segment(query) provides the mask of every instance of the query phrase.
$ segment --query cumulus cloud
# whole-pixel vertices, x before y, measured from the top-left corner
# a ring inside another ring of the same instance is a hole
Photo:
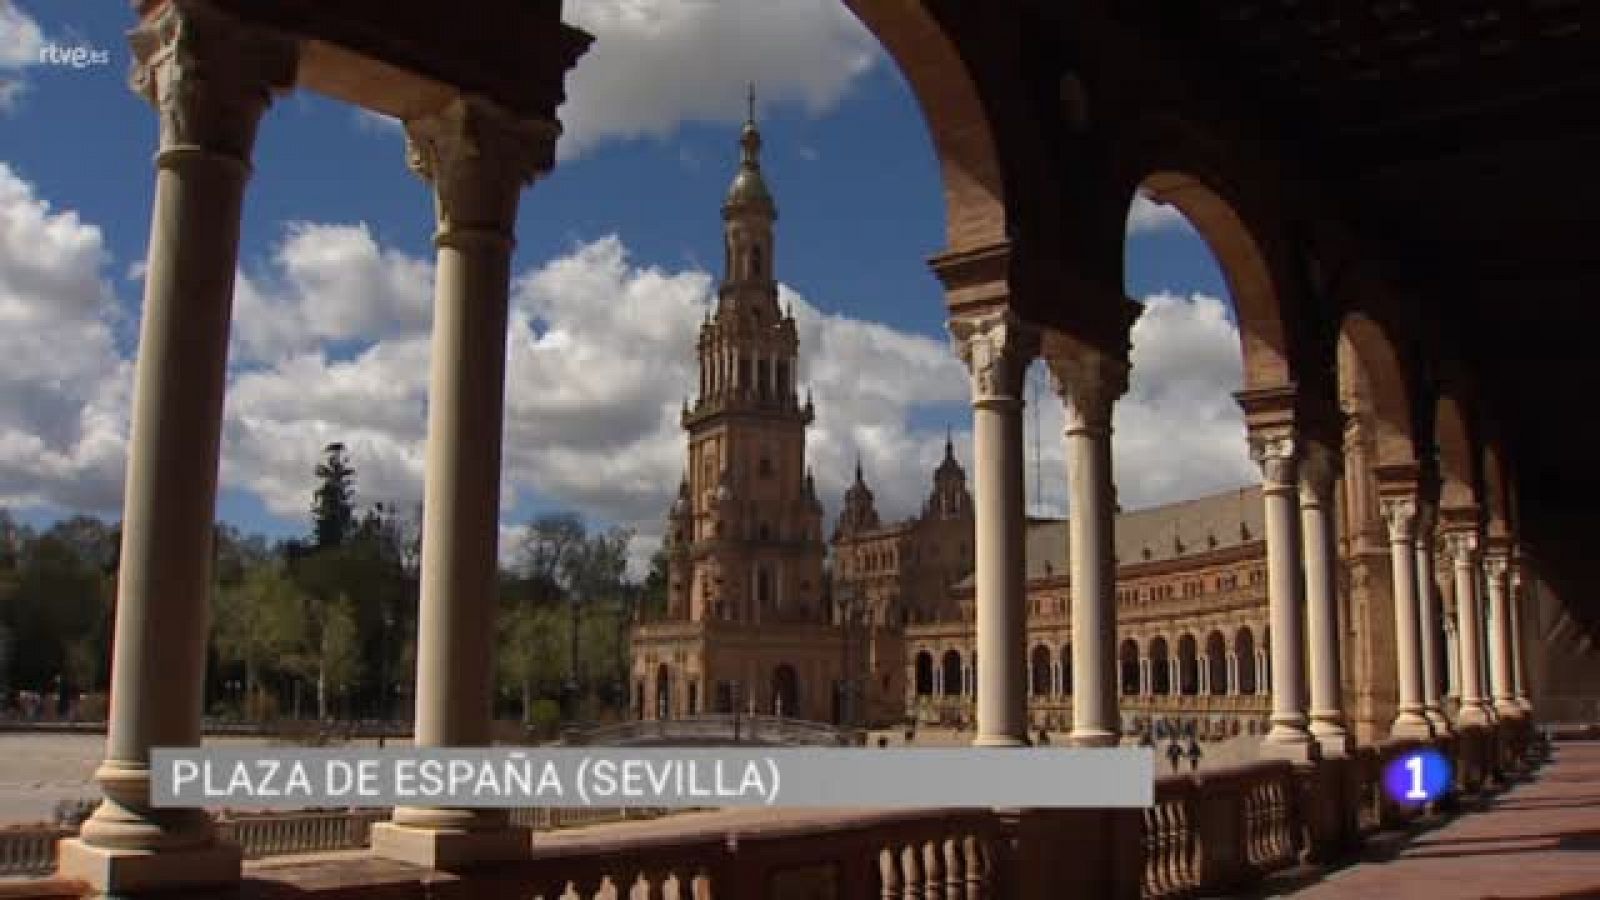
[[[567,101],[559,113],[566,129],[557,150],[565,157],[576,156],[604,138],[667,137],[683,122],[737,122],[744,115],[746,84],[756,83],[762,104],[797,102],[814,116],[828,111],[880,55],[875,39],[838,0],[571,0],[564,9],[565,19],[598,38],[568,78]]]
[[[291,223],[267,260],[238,280],[233,361],[224,420],[223,483],[258,496],[270,511],[292,522],[307,515],[311,474],[323,445],[345,442],[358,469],[360,499],[411,505],[422,496],[432,264],[387,247],[363,224]],[[713,275],[696,268],[670,270],[634,262],[620,237],[590,241],[521,274],[514,281],[508,338],[503,486],[506,542],[513,540],[518,500],[574,509],[593,521],[636,528],[636,565],[654,549],[686,458],[680,406],[697,382],[692,349],[700,323],[713,302]],[[27,182],[0,165],[0,503],[113,512],[120,497],[131,370],[112,339],[119,322],[101,233],[69,211],[53,211]],[[947,341],[820,310],[802,294],[782,285],[781,301],[796,317],[802,346],[801,383],[814,394],[817,416],[806,450],[830,516],[861,458],[887,519],[918,511],[952,421],[958,456],[971,467],[967,377]],[[1115,467],[1121,503],[1132,508],[1231,487],[1257,478],[1245,454],[1242,418],[1230,395],[1240,383],[1239,338],[1221,299],[1165,294],[1149,297],[1133,335],[1133,384],[1116,412]],[[1035,366],[1028,419],[1030,502],[1037,492],[1043,513],[1066,511],[1061,405]]]
[[[1128,214],[1126,229],[1129,235],[1146,234],[1173,231],[1192,231],[1192,226],[1175,205],[1156,203],[1143,190],[1136,192]]]
[[[56,211],[5,163],[0,163],[0,504],[25,505],[53,502],[72,508],[100,511],[116,507],[120,499],[130,373],[113,340],[119,310],[103,272],[109,260],[101,231],[71,211]]]
[[[9,112],[26,89],[26,83],[22,76],[22,70],[39,62],[41,49],[45,43],[43,32],[35,20],[9,0],[0,0],[0,114]]]

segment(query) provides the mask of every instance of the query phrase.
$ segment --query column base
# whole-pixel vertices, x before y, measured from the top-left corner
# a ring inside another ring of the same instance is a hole
[[[1073,747],[1086,748],[1117,747],[1123,741],[1120,733],[1102,729],[1089,729],[1075,728],[1068,734],[1068,744]]]
[[[200,847],[166,850],[146,850],[102,847],[90,844],[78,837],[59,841],[57,877],[86,882],[94,894],[117,895],[197,888],[231,887],[238,884],[242,874],[242,853],[236,845],[219,842]]]
[[[1436,707],[1425,707],[1424,715],[1431,726],[1435,736],[1442,737],[1451,736],[1454,732],[1448,719],[1441,709]]]
[[[1424,714],[1419,710],[1403,710],[1397,716],[1390,728],[1389,735],[1391,739],[1409,739],[1426,741],[1433,739],[1434,733],[1431,724]]]
[[[1318,718],[1314,717],[1309,728],[1312,737],[1320,745],[1323,757],[1328,758],[1348,756],[1352,752],[1354,743],[1349,733],[1336,718]]]
[[[1458,713],[1457,720],[1458,727],[1486,727],[1493,723],[1493,716],[1481,701],[1475,702],[1463,702]]]
[[[446,870],[482,863],[510,862],[529,858],[532,853],[532,831],[526,828],[508,828],[489,831],[446,831],[398,825],[391,821],[373,824],[370,834],[370,851],[374,856],[437,870]]]
[[[1497,715],[1504,719],[1519,719],[1526,718],[1527,711],[1513,698],[1503,698],[1495,700],[1494,709]]]
[[[1023,747],[1031,745],[1027,737],[1019,737],[1014,735],[996,734],[988,735],[980,734],[974,738],[971,746],[991,748],[996,747]]]
[[[1263,740],[1263,747],[1270,745],[1280,745],[1292,747],[1302,746],[1313,743],[1312,734],[1308,731],[1305,715],[1296,713],[1272,717],[1270,730]]]

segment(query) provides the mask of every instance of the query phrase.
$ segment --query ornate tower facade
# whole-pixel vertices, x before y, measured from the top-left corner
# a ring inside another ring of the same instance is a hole
[[[641,626],[635,637],[636,681],[658,682],[641,712],[648,717],[727,711],[733,705],[806,718],[829,719],[838,644],[825,604],[822,510],[805,458],[805,430],[814,417],[809,397],[802,403],[797,390],[798,335],[794,318],[780,308],[774,269],[776,207],[760,168],[761,136],[753,120],[753,106],[740,137],[741,159],[722,207],[725,256],[724,275],[697,342],[698,382],[694,400],[685,404],[681,422],[688,436],[687,470],[667,519],[668,601],[665,620]],[[697,642],[670,652],[653,639],[674,630]],[[661,681],[672,698],[663,711]]]

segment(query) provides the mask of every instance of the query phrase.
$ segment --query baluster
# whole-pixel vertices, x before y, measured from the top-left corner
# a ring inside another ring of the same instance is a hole
[[[960,843],[962,838],[958,836],[948,838],[940,843],[944,859],[945,886],[944,893],[946,900],[963,900],[966,893],[966,875]]]
[[[981,840],[976,834],[968,834],[963,842],[963,853],[965,860],[966,876],[966,900],[985,900],[989,897],[991,888],[992,868],[987,838]]]
[[[1143,811],[1143,829],[1144,861],[1143,872],[1144,894],[1148,896],[1160,896],[1161,886],[1159,880],[1160,862],[1160,808],[1159,803]]]
[[[898,853],[891,847],[881,849],[879,856],[879,866],[881,889],[880,893],[882,900],[902,900],[904,889],[903,879],[900,870]]]
[[[945,900],[943,863],[939,839],[927,841],[922,847],[924,887],[923,897],[927,900]]]
[[[1170,809],[1171,829],[1171,846],[1169,852],[1169,882],[1173,890],[1178,891],[1189,888],[1188,862],[1189,820],[1187,815],[1186,798],[1173,802]]]
[[[923,900],[924,897],[919,848],[916,844],[911,844],[902,849],[902,867],[905,879],[904,900]]]

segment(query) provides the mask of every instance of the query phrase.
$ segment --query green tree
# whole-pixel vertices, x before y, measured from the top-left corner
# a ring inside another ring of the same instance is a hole
[[[666,547],[662,545],[652,554],[648,570],[639,592],[640,613],[646,618],[664,615],[668,600],[669,558]]]
[[[313,495],[313,542],[316,549],[325,549],[342,545],[355,527],[354,490],[355,470],[350,466],[344,443],[335,442],[324,446],[324,461],[315,469],[319,483]]]
[[[213,627],[214,646],[223,662],[243,667],[246,709],[258,709],[263,679],[285,656],[300,651],[301,616],[306,601],[297,585],[277,566],[266,564],[251,568],[238,583],[224,586],[219,590]]]

